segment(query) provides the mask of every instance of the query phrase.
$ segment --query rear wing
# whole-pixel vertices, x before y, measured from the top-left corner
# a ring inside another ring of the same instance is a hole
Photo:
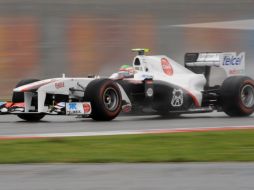
[[[185,67],[197,73],[203,72],[206,76],[209,75],[210,71],[210,67],[214,66],[217,67],[223,68],[228,76],[239,75],[244,75],[245,73],[245,52],[240,53],[238,56],[236,52],[225,52],[223,53],[186,53],[185,56]]]

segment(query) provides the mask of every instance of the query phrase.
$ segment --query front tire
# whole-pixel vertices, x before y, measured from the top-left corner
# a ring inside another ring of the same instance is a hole
[[[45,114],[38,113],[40,114],[19,114],[17,115],[19,118],[28,122],[38,122],[45,117]]]
[[[223,111],[228,115],[234,117],[240,117],[247,116],[251,115],[254,111],[254,82],[251,78],[244,76],[235,76],[225,79],[225,80],[222,85],[220,91],[220,101],[222,108]]]
[[[40,114],[19,114],[17,115],[20,119],[31,122],[37,122],[41,120],[41,119],[45,117],[45,114],[38,113]],[[12,101],[13,103],[17,103],[24,102],[24,92],[13,92]],[[40,81],[37,79],[24,79],[26,80],[21,80],[16,86],[16,88],[21,86],[29,84],[35,82]],[[37,101],[37,96],[35,97],[33,97],[32,101],[36,103]]]
[[[108,121],[112,120],[116,117],[117,117],[121,110],[121,105],[122,99],[120,90],[117,84],[113,81],[109,79],[96,79],[89,83],[87,87],[86,88],[84,100],[87,101],[91,102],[92,110],[91,116],[93,120],[100,121]]]

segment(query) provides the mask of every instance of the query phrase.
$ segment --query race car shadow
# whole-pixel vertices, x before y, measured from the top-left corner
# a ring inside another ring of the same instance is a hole
[[[59,123],[68,124],[79,123],[84,121],[83,119],[81,120],[68,120],[70,121],[66,120],[62,121],[63,120],[51,120],[46,118],[40,121],[35,122],[31,121],[21,121],[23,120],[19,121],[16,121],[16,123],[21,123],[34,124],[38,123],[43,124],[58,123],[61,124]]]
[[[116,123],[127,122],[144,121],[142,122],[149,121],[163,121],[168,120],[172,121],[183,120],[195,120],[199,119],[202,120],[206,119],[213,120],[228,120],[230,119],[232,121],[237,120],[235,121],[244,120],[249,120],[249,119],[253,120],[254,116],[254,115],[247,117],[230,117],[226,115],[223,113],[217,113],[215,114],[185,114],[176,116],[168,115],[170,116],[150,115],[146,115],[130,116],[126,115],[122,116],[122,115],[119,116],[115,119],[111,121],[94,121],[93,119],[89,118],[84,118],[66,117],[64,116],[60,118],[54,117],[47,117],[47,116],[40,121],[34,122],[30,122],[17,119],[18,118],[12,119],[16,116],[9,116],[0,121],[0,124],[10,124],[12,123],[33,125],[40,124],[48,124],[52,123],[59,124],[65,124],[63,125],[69,124],[70,126],[74,125],[78,123],[89,123],[93,124],[98,123]]]
[[[206,119],[223,120],[228,119],[232,120],[247,119],[253,119],[254,117],[254,115],[247,117],[232,117],[228,116],[223,113],[219,113],[221,114],[214,114],[216,115],[211,114],[207,115],[208,114],[186,114],[175,116],[170,116],[172,115],[167,116],[153,115],[132,116],[131,117],[130,115],[131,119],[127,116],[123,116],[122,115],[121,120],[115,120],[115,122],[127,121],[131,122],[132,121],[147,121],[151,120],[155,121],[166,120],[187,120]]]

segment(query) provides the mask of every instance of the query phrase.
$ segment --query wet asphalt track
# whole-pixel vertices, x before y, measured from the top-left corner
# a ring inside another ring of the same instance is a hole
[[[238,126],[254,126],[254,115],[244,118],[231,118],[227,116],[223,113],[213,112],[214,113],[198,114],[187,114],[183,115],[178,118],[164,118],[157,115],[143,116],[119,116],[114,120],[110,122],[96,122],[91,119],[87,118],[79,118],[68,116],[46,116],[41,122],[35,123],[28,123],[21,120],[14,115],[4,116],[0,116],[0,135],[36,134],[59,133],[82,132],[114,131],[129,130],[163,129],[182,128],[205,127],[220,127],[227,126],[225,127]]]
[[[211,163],[207,164],[199,163],[191,164],[70,164],[64,165],[60,164],[56,165],[0,165],[0,188],[4,190],[54,190],[68,190],[72,189],[79,190],[100,190],[110,190],[114,189],[119,190],[174,190],[252,190],[254,186],[254,164],[250,163]]]

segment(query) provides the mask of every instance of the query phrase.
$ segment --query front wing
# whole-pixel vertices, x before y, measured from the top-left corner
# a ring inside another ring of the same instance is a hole
[[[92,110],[92,108],[90,102],[69,102],[71,103],[60,102],[53,106],[50,106],[45,114],[52,115],[85,115],[89,116],[91,114]],[[25,103],[23,102],[19,103],[7,102],[0,102],[0,115],[9,114],[26,114],[39,113],[37,112],[25,112]]]

